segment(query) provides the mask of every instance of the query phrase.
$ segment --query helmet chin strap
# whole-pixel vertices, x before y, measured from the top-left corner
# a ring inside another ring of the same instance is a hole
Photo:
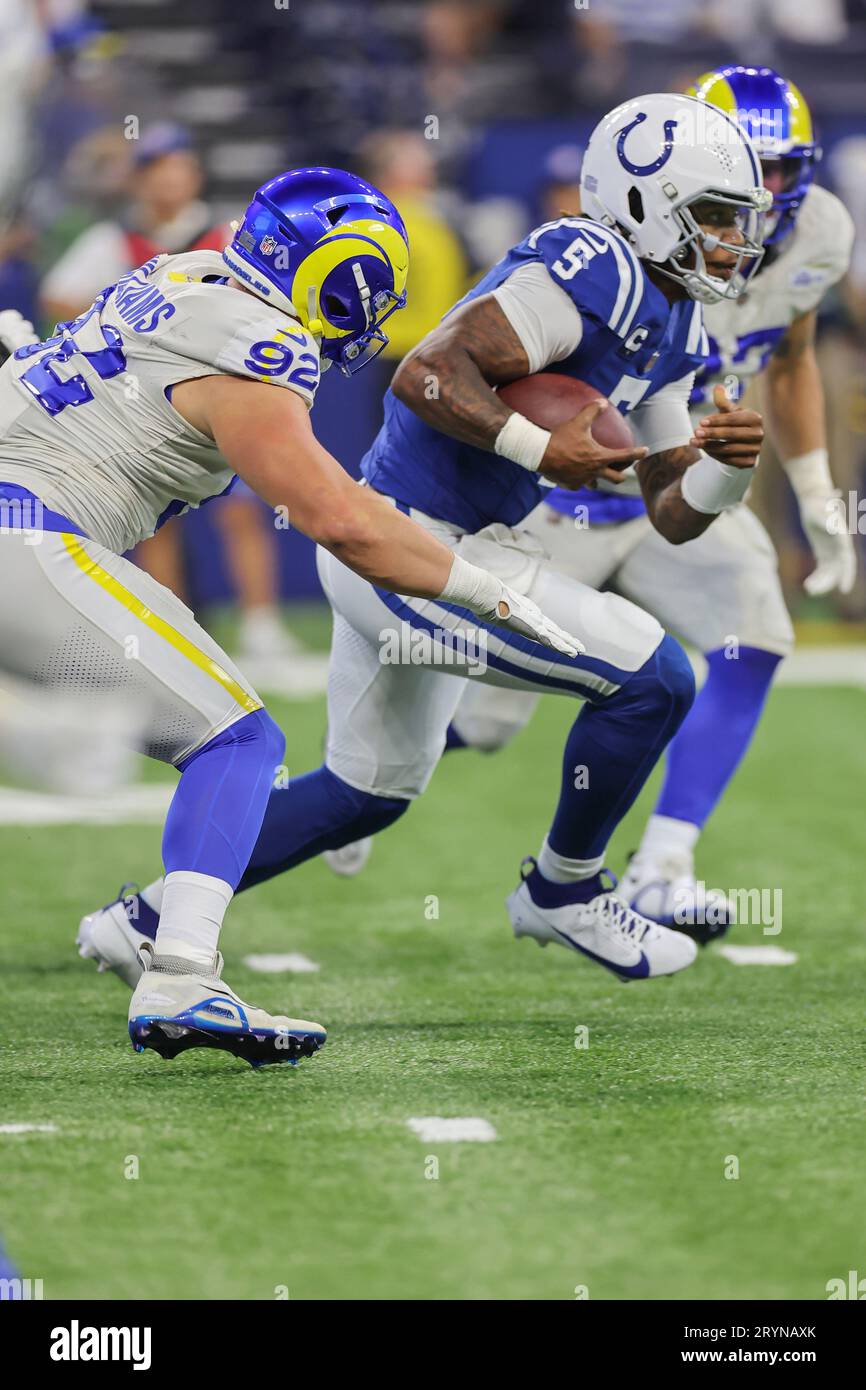
[[[371,291],[365,279],[362,268],[359,262],[353,262],[352,269],[365,317],[365,327],[369,328],[372,322],[371,305]]]
[[[317,288],[311,285],[308,289],[307,302],[308,322],[307,327],[309,331],[319,342],[324,335],[324,326],[321,320],[317,315]]]

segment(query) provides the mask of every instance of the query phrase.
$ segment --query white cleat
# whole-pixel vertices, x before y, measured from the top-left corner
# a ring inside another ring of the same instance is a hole
[[[111,971],[119,976],[129,987],[134,989],[142,973],[140,950],[145,943],[150,944],[150,939],[135,928],[129,916],[128,905],[136,895],[126,893],[133,885],[125,885],[115,901],[81,919],[76,939],[80,957],[93,959],[97,962],[99,971]]]
[[[246,1003],[220,978],[223,966],[222,955],[216,951],[211,969],[196,969],[195,962],[179,957],[154,954],[153,944],[148,941],[141,951],[144,968],[130,1002],[128,1030],[134,1049],[139,1053],[150,1047],[168,1060],[193,1047],[208,1047],[227,1051],[257,1067],[270,1063],[288,1062],[294,1064],[318,1051],[326,1040],[326,1030],[319,1023],[273,1015]]]
[[[336,850],[323,851],[323,857],[331,871],[339,876],[354,877],[362,871],[368,862],[373,846],[373,837],[369,836],[348,844]]]
[[[239,658],[245,673],[259,687],[291,697],[303,698],[326,691],[329,660],[328,654],[309,651],[283,624],[278,615],[267,609],[246,613],[242,618],[239,636]]]
[[[619,894],[637,911],[663,926],[672,928],[693,938],[702,945],[722,937],[730,925],[736,924],[736,905],[723,890],[708,887],[695,879],[692,855],[687,853],[670,855],[663,859],[651,860],[639,853],[632,856],[618,887]]]
[[[570,948],[609,970],[623,980],[641,979],[677,973],[693,963],[697,954],[697,946],[690,937],[667,929],[634,912],[617,893],[603,892],[587,902],[544,909],[534,902],[527,884],[524,880],[508,897],[507,905],[515,937],[532,936],[543,946],[551,942]]]

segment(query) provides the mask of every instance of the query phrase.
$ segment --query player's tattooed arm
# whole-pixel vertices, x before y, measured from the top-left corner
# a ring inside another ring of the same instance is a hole
[[[681,481],[688,467],[698,460],[701,451],[690,445],[683,445],[650,456],[636,465],[636,472],[651,521],[655,529],[672,544],[679,544],[695,538],[704,532],[715,519],[715,515],[698,512],[689,506],[682,494]]]
[[[493,387],[521,378],[530,372],[526,352],[494,296],[484,295],[451,314],[416,346],[401,363],[391,384],[395,395],[426,423],[463,442],[492,450],[497,437],[512,411],[498,399]]]
[[[746,477],[757,463],[763,439],[763,425],[761,415],[732,402],[721,385],[716,385],[713,390],[715,413],[703,417],[697,425],[688,443],[655,454],[635,466],[653,526],[671,543],[679,544],[703,534],[720,510],[741,498],[747,484]],[[689,505],[682,491],[682,479],[688,468],[699,461],[702,454],[729,469],[722,479],[712,478],[710,490],[713,499],[707,511],[699,511]],[[718,491],[718,485],[729,479],[729,485]],[[742,485],[730,481],[739,475]]]
[[[446,318],[402,362],[391,385],[396,396],[432,427],[460,441],[493,451],[498,435],[512,413],[492,388],[527,376],[530,366],[524,348],[494,296],[486,294]],[[576,416],[553,429],[538,471],[549,480],[567,487],[592,486],[599,477],[618,485],[622,481],[622,469],[646,455],[644,447],[611,451],[598,444],[591,433],[592,420],[608,404],[601,399],[589,402]]]

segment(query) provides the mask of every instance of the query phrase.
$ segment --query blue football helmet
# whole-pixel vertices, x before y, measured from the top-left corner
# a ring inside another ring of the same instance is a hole
[[[762,164],[765,179],[774,174],[773,205],[766,222],[764,246],[776,245],[791,231],[799,208],[813,180],[816,165],[822,154],[816,140],[809,108],[799,88],[771,68],[729,65],[702,74],[688,93],[712,104],[734,118],[746,131]]]
[[[318,339],[323,359],[336,362],[345,375],[352,375],[381,352],[388,340],[380,325],[406,302],[405,286],[408,270],[408,238],[402,218],[393,203],[377,189],[354,174],[337,169],[318,167],[292,170],[269,181],[257,191],[223,256],[230,272],[258,297],[292,314]]]

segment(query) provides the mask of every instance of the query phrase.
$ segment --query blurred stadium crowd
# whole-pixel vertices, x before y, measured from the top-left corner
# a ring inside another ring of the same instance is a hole
[[[582,144],[599,114],[631,93],[683,89],[698,73],[724,62],[770,63],[801,86],[814,112],[825,152],[818,176],[844,199],[858,228],[852,273],[822,309],[820,353],[827,391],[832,464],[840,487],[862,492],[866,449],[866,0],[666,0],[650,7],[644,0],[70,0],[0,0],[0,308],[17,307],[43,330],[85,308],[98,290],[154,251],[224,245],[226,227],[258,184],[278,170],[306,163],[332,163],[364,173],[395,199],[407,220],[412,246],[408,309],[392,321],[390,352],[351,384],[325,377],[316,410],[316,430],[346,466],[354,469],[378,425],[382,392],[395,363],[462,293],[469,282],[537,222],[574,209]],[[274,533],[259,503],[244,494],[168,525],[138,558],[195,604],[239,598],[244,655],[290,650],[274,600],[318,594],[309,545],[290,533]],[[799,583],[810,561],[781,472],[764,468],[754,502],[778,544],[786,589],[794,614],[804,611]],[[853,596],[825,602],[824,611],[852,621],[866,618],[866,589],[862,575]]]

